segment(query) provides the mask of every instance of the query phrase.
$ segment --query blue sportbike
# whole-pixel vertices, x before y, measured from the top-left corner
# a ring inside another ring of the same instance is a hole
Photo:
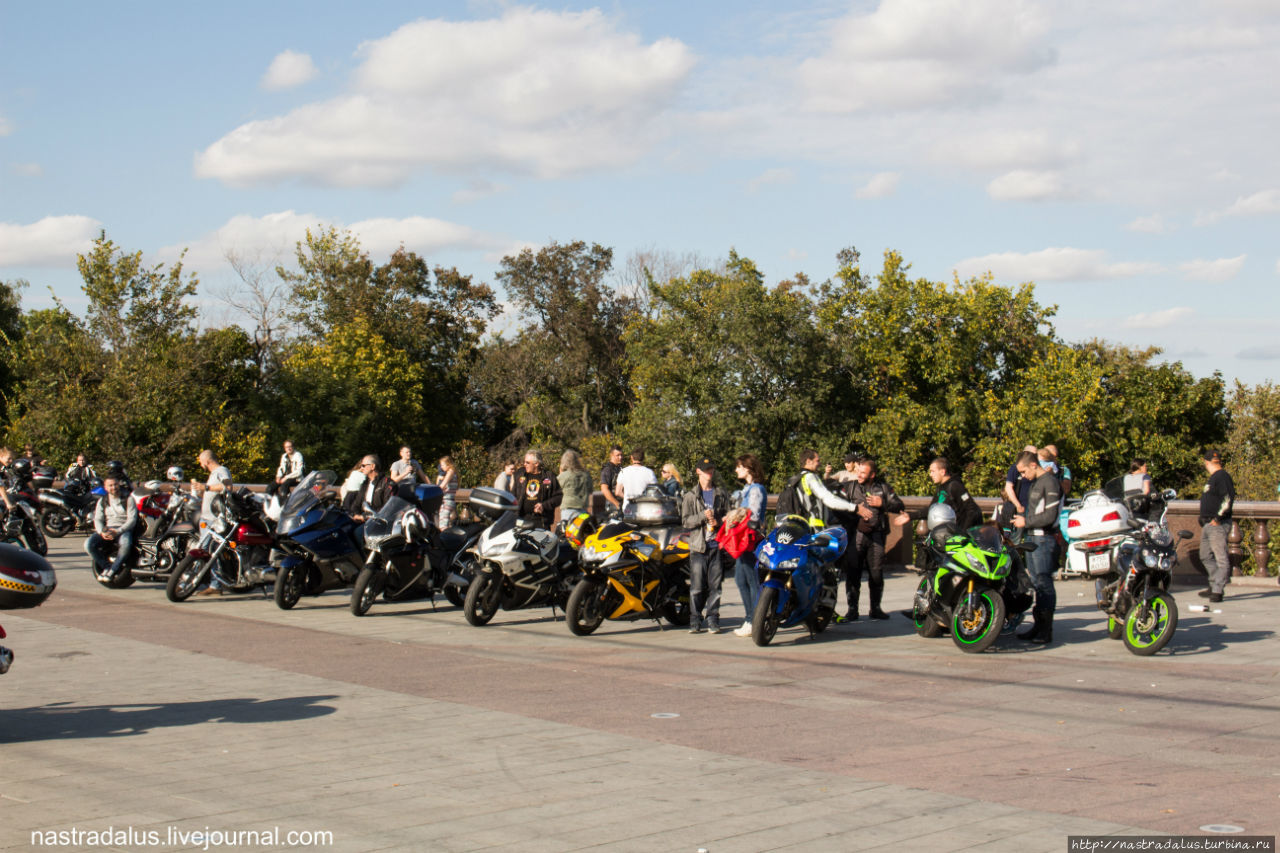
[[[759,646],[769,645],[778,630],[804,623],[812,636],[824,630],[835,615],[837,574],[834,564],[847,547],[847,533],[843,527],[836,526],[813,530],[805,519],[798,516],[785,516],[757,549],[757,569],[762,576],[759,598],[752,619],[752,640]]]

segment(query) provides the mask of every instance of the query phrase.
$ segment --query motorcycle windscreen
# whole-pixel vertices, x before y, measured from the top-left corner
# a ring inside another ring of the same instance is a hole
[[[308,510],[319,503],[319,493],[332,482],[332,472],[322,471],[313,471],[304,477],[300,483],[291,491],[288,499],[280,510],[280,520],[279,529],[282,534],[286,534],[297,526],[299,517]]]

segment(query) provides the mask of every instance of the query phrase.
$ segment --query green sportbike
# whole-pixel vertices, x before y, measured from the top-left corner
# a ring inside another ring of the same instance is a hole
[[[927,519],[929,531],[923,543],[929,558],[916,591],[910,616],[920,637],[936,637],[948,629],[954,642],[963,652],[977,653],[989,649],[1002,632],[1017,627],[1033,600],[1021,555],[1037,547],[1033,542],[1015,543],[1000,529],[992,524],[963,531],[956,530],[954,510],[941,504],[931,507]]]

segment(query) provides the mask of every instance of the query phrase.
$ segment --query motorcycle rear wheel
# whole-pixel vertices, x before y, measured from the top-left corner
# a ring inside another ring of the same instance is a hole
[[[1167,593],[1161,592],[1152,596],[1146,601],[1135,605],[1129,613],[1124,623],[1124,642],[1129,651],[1136,655],[1143,656],[1153,655],[1166,645],[1172,637],[1176,629],[1178,620],[1178,612],[1175,600]]]
[[[188,555],[175,567],[166,584],[166,596],[170,601],[179,602],[186,600],[195,592],[206,571],[206,566],[200,563],[197,557]]]
[[[1108,615],[1107,631],[1109,639],[1121,639],[1125,633],[1126,619],[1118,619],[1114,616]]]
[[[352,614],[358,617],[363,616],[369,611],[381,590],[385,576],[370,567],[365,567],[359,574],[352,589],[350,607]]]
[[[771,587],[765,587],[761,589],[752,620],[752,640],[758,646],[764,647],[770,643],[776,634],[779,622],[779,617],[777,613],[778,589]]]
[[[688,580],[681,582],[679,592],[675,599],[665,602],[660,609],[661,616],[670,624],[677,627],[686,627],[690,624],[691,618],[690,591]]]
[[[819,605],[815,611],[806,621],[806,625],[813,635],[817,635],[823,632],[828,626],[835,615],[832,609]]]
[[[41,556],[46,556],[48,551],[47,541],[38,525],[28,518],[23,521],[21,537],[27,549]]]
[[[927,638],[935,638],[941,635],[942,627],[929,611],[921,609],[919,603],[922,597],[927,597],[931,587],[931,580],[927,577],[920,580],[913,602],[913,621],[916,632],[919,636]]]
[[[303,586],[305,582],[305,564],[297,564],[287,567],[282,567],[278,570],[273,592],[273,597],[276,604],[282,610],[292,609],[299,601],[303,593]]]
[[[952,638],[956,646],[967,653],[979,653],[991,647],[998,637],[1005,620],[1005,604],[1002,596],[994,590],[987,588],[974,590],[974,610],[971,618],[965,619],[965,595],[961,595],[954,608],[952,619]]]
[[[76,526],[76,520],[73,515],[64,508],[56,506],[50,506],[41,511],[39,518],[41,527],[47,536],[53,538],[61,538],[74,530]]]
[[[605,617],[604,600],[609,589],[602,583],[584,578],[574,588],[569,598],[565,611],[568,628],[574,635],[583,636],[591,634],[601,625]]]
[[[473,626],[480,627],[489,623],[500,607],[502,582],[501,574],[487,572],[478,572],[469,584],[463,605],[465,619]]]

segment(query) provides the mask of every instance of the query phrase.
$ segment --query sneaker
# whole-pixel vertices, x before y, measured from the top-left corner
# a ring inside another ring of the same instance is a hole
[[[733,631],[733,634],[737,636],[744,637],[750,636],[752,632],[752,626],[750,622],[744,622],[741,626]]]
[[[1208,596],[1208,600],[1212,603],[1219,603],[1223,601],[1223,593],[1212,593]]]
[[[850,610],[843,616],[837,616],[836,621],[839,625],[848,622],[854,622],[859,620],[859,614],[855,611]]]
[[[689,624],[689,633],[696,634],[703,633],[705,629],[703,627],[700,620],[696,618],[692,618]]]
[[[712,634],[717,634],[721,633],[721,627],[717,624],[708,624],[706,629],[707,633]]]
[[[1208,589],[1205,589],[1198,592],[1199,597],[1205,598],[1209,598],[1213,595],[1212,591]]]
[[[870,618],[877,620],[885,620],[889,618],[889,615],[879,608],[873,608],[869,613]]]

